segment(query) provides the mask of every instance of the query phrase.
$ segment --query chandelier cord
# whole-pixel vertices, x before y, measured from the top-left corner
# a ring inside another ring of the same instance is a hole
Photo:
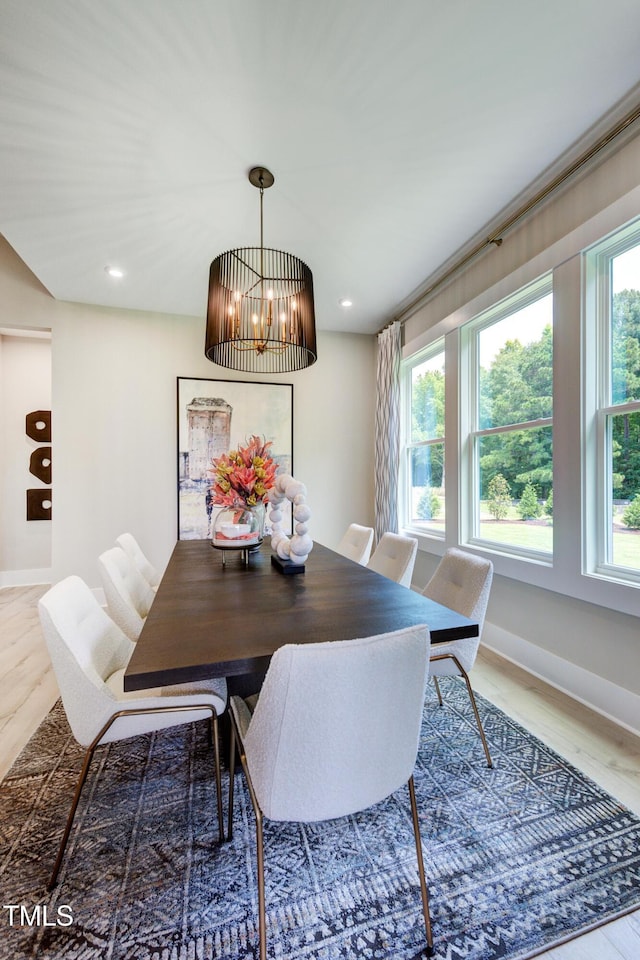
[[[263,207],[264,185],[264,178],[261,173],[259,178],[260,186],[260,264],[261,286],[261,299],[264,299],[264,292],[263,288],[264,280],[264,251],[263,228]]]

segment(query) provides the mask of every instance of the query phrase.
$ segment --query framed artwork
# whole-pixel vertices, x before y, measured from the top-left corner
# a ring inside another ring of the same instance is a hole
[[[284,384],[177,377],[177,463],[178,539],[206,539],[210,537],[217,508],[212,504],[209,491],[212,483],[211,465],[212,460],[247,442],[253,434],[272,442],[270,452],[280,469],[293,475],[293,384]],[[265,532],[270,533],[267,523]]]

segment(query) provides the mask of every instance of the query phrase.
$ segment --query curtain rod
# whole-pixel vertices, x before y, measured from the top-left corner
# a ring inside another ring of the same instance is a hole
[[[535,208],[561,185],[594,157],[640,117],[640,103],[637,106],[566,168],[555,177],[528,201],[519,208],[486,238],[475,246],[405,307],[403,313],[409,312],[458,272],[490,245],[501,246],[503,241],[502,235]],[[407,321],[401,320],[402,325]]]

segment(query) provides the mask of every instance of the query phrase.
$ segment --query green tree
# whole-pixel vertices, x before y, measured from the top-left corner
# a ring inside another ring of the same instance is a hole
[[[434,490],[426,486],[418,501],[416,508],[417,515],[419,519],[427,520],[436,518],[440,511],[441,506],[440,499]]]
[[[552,412],[553,352],[552,328],[547,325],[538,340],[524,346],[517,340],[507,341],[495,357],[490,368],[480,370],[480,428],[501,426],[550,417]],[[481,499],[489,498],[488,486],[494,476],[500,473],[506,478],[515,497],[520,497],[527,483],[535,483],[544,499],[552,486],[552,432],[550,427],[534,427],[526,430],[490,435],[483,438],[480,461]]]
[[[499,473],[494,476],[488,485],[488,502],[487,507],[492,516],[497,520],[506,519],[511,498],[509,484],[503,475]]]
[[[536,490],[532,483],[527,483],[524,489],[517,508],[518,513],[523,520],[538,518],[542,512],[542,508],[538,500]]]
[[[545,504],[544,511],[547,516],[552,517],[553,515],[553,489],[551,489]]]
[[[622,518],[622,522],[631,529],[640,529],[640,493],[638,493],[624,511]]]
[[[640,399],[640,290],[626,290],[614,294],[612,302],[611,335],[612,363],[612,400],[614,404]],[[640,486],[640,414],[631,412],[614,416],[612,420],[612,432],[613,470],[614,476],[622,478],[622,482],[615,489],[616,496],[622,499],[632,499]]]
[[[412,443],[429,440],[444,436],[444,374],[438,370],[432,370],[419,375],[414,380],[412,386],[411,415],[412,413],[411,436]],[[421,456],[416,456],[413,461],[412,474],[412,483],[414,487],[424,486],[443,487],[444,471],[444,444],[434,444],[429,447],[426,459]]]
[[[613,295],[611,325],[612,365],[612,399],[615,404],[640,399],[640,290],[626,289]]]
[[[418,375],[413,382],[412,389],[412,441],[417,441],[431,439],[444,435],[444,374],[438,370],[434,370]]]

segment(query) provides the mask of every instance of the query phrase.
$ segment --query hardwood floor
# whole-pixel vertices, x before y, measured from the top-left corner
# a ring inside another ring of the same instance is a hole
[[[2,779],[19,753],[56,701],[59,694],[38,620],[37,601],[46,590],[46,586],[0,588],[0,779]]]
[[[493,653],[482,649],[472,673],[472,682],[475,690],[493,702],[601,785],[640,816],[640,740],[636,737]],[[0,588],[0,779],[4,776],[15,758],[57,699],[58,693],[37,617],[37,601],[46,587]],[[640,955],[640,915],[638,911],[541,955],[549,960],[582,960],[597,955],[600,960],[636,960]]]

